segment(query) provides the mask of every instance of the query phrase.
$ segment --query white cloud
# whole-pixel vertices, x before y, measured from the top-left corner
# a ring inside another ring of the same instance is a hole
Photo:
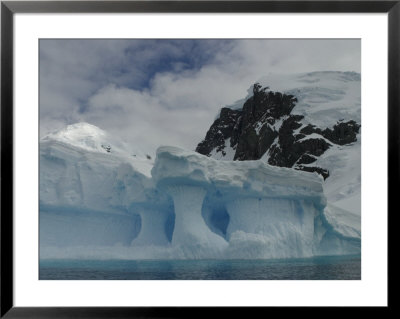
[[[153,154],[157,146],[169,144],[193,149],[204,136],[220,108],[246,96],[249,86],[268,73],[292,73],[325,70],[360,71],[361,51],[359,40],[239,40],[237,41],[204,41],[203,45],[195,50],[188,46],[182,49],[175,43],[166,41],[142,43],[126,41],[113,45],[108,41],[80,43],[78,48],[76,43],[65,44],[60,41],[42,50],[41,69],[41,124],[43,133],[59,124],[85,120],[121,137],[146,152]],[[164,54],[174,58],[173,65],[169,71],[155,72],[148,86],[135,88],[132,83],[137,84],[146,77],[146,69],[156,68]],[[201,67],[186,69],[185,54],[198,54],[200,58],[205,51],[209,56]],[[127,70],[121,72],[121,65]],[[83,53],[90,55],[82,58]]]

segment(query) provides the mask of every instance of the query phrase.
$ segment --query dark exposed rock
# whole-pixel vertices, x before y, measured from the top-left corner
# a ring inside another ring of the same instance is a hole
[[[273,124],[273,120],[289,114],[294,107],[297,100],[293,95],[288,95],[277,92],[267,91],[268,88],[261,89],[261,87],[257,82],[253,89],[253,96],[246,101],[243,106],[243,128],[246,129],[247,127],[264,118],[269,118],[270,120],[269,124]]]
[[[300,170],[310,172],[316,172],[322,176],[323,176],[324,180],[328,178],[329,176],[329,171],[325,169],[319,167],[315,167],[303,166],[302,165],[295,167],[296,170]]]
[[[310,164],[316,161],[317,159],[316,157],[312,156],[311,156],[308,154],[303,154],[297,162],[297,165],[302,164]]]
[[[297,100],[294,96],[284,94],[277,92],[266,91],[267,88],[261,89],[260,84],[255,84],[253,90],[254,95],[247,100],[244,104],[241,126],[242,130],[238,140],[238,144],[234,158],[234,160],[257,160],[265,153],[272,144],[278,133],[272,126],[277,120],[283,116],[290,114]]]
[[[331,144],[327,143],[325,139],[319,138],[311,138],[300,142],[298,142],[299,146],[300,149],[306,151],[306,152],[316,156],[320,156],[321,155],[329,148]]]
[[[101,147],[107,152],[110,153],[111,151],[111,146],[109,145],[103,145],[102,143]]]
[[[259,158],[268,150],[278,135],[278,133],[269,126],[265,125],[261,128],[260,133],[258,149],[258,154],[260,154]]]
[[[254,128],[250,127],[245,130],[245,131],[240,137],[235,155],[233,160],[254,160],[260,158],[260,155],[258,151],[259,137],[256,132]]]
[[[301,140],[302,139],[306,137],[306,135],[304,134],[296,134],[295,136],[294,134],[295,141]]]
[[[326,128],[324,131],[310,124],[301,129],[300,133],[308,135],[315,133],[319,134],[335,144],[342,145],[348,144],[356,141],[357,140],[356,136],[359,132],[361,126],[351,119],[350,121],[346,122],[340,121],[332,127],[334,129]]]
[[[343,145],[351,143],[357,140],[356,136],[361,126],[352,120],[347,122],[339,122],[334,126],[332,130],[328,128],[323,131],[323,136],[334,143],[339,145]]]
[[[304,127],[300,130],[300,133],[304,135],[309,135],[313,133],[316,133],[321,134],[322,131],[314,126],[315,125],[308,124],[310,125],[308,125]]]
[[[196,151],[209,157],[212,151],[220,152],[222,156],[226,156],[225,141],[230,138],[230,147],[235,151],[233,160],[258,160],[268,151],[267,162],[271,165],[293,168],[309,172],[316,172],[326,179],[330,172],[323,168],[307,166],[315,161],[328,149],[334,144],[343,145],[355,142],[361,126],[354,121],[339,121],[331,128],[321,129],[311,124],[303,126],[303,116],[291,114],[297,102],[296,96],[270,91],[257,83],[253,87],[253,95],[245,101],[242,110],[234,110],[227,108],[222,108],[219,118],[214,121],[206,135],[205,139],[197,145]],[[311,133],[321,135],[311,137]]]
[[[269,153],[270,155],[268,163],[272,165],[284,167],[292,167],[299,158],[304,152],[301,147],[301,143],[296,143],[292,132],[302,126],[298,121],[302,120],[303,117],[298,115],[291,115],[285,120],[284,120],[279,130],[278,143],[279,141],[279,147],[276,146],[270,149]]]
[[[234,110],[227,108],[222,108],[220,112],[219,118],[215,120],[206,135],[205,139],[199,143],[196,149],[197,152],[209,156],[213,149],[217,149],[217,151],[222,151],[225,146],[225,139],[231,138],[231,145],[236,143],[241,127],[239,119],[241,118],[242,110]]]

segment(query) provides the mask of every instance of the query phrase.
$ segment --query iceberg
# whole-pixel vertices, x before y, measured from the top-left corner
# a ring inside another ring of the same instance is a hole
[[[133,156],[125,146],[110,138],[99,129],[85,123],[70,127],[61,134],[53,133],[40,141],[40,258],[67,258],[176,259],[200,259],[204,258],[237,259],[294,258],[322,255],[360,254],[361,233],[359,216],[327,203],[323,188],[323,179],[318,174],[267,165],[263,160],[249,161],[219,161],[197,153],[176,147],[163,146],[158,149],[154,163],[143,157]]]
[[[212,229],[218,229],[218,216],[210,215],[209,219],[215,222],[211,229],[201,217],[201,207],[207,207],[212,211],[215,206],[218,214],[224,207],[229,219],[224,238],[228,244],[222,255],[225,258],[273,258],[306,257],[313,256],[314,246],[314,218],[323,212],[326,202],[322,189],[322,182],[320,176],[286,168],[273,167],[261,161],[232,162],[220,161],[174,147],[160,147],[157,152],[156,162],[152,170],[152,176],[158,188],[174,189],[170,192],[175,204],[175,228],[172,243],[177,242],[188,244],[192,235],[196,233],[195,242],[201,242],[202,236],[209,235]],[[216,235],[225,232],[221,229],[214,236],[214,240],[208,240],[209,247],[217,246]],[[177,231],[178,240],[174,241],[175,231]],[[189,236],[181,236],[184,231]],[[249,255],[249,251],[255,252]]]

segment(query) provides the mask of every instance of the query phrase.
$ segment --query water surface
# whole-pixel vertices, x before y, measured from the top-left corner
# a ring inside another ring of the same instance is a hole
[[[318,257],[299,259],[261,260],[40,260],[39,279],[44,280],[361,280],[361,256],[333,256],[331,257]]]

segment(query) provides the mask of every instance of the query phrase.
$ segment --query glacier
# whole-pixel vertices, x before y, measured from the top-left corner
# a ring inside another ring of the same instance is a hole
[[[261,160],[251,161],[219,161],[194,152],[171,146],[159,147],[154,161],[110,136],[100,129],[87,123],[78,123],[40,139],[40,208],[40,258],[141,259],[203,259],[207,258],[238,259],[294,258],[326,255],[359,254],[361,246],[360,216],[349,212],[328,202],[324,191],[323,180],[318,174],[271,166]]]

